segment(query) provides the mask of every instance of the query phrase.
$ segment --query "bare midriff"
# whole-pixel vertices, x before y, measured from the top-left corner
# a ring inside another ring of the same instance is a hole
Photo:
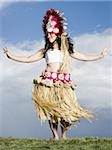
[[[49,63],[51,64],[47,64],[46,69],[46,71],[53,72],[60,72],[60,70],[62,63]],[[70,73],[70,69],[69,71],[67,68],[63,70],[63,73]]]

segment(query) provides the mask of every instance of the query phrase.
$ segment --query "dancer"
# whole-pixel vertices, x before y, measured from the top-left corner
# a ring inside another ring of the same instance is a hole
[[[32,98],[34,102],[36,111],[38,115],[41,120],[48,120],[50,127],[51,130],[53,134],[53,139],[57,140],[59,139],[58,132],[58,125],[60,122],[61,132],[61,138],[63,139],[67,139],[66,134],[68,130],[71,126],[82,118],[89,119],[93,117],[93,116],[87,109],[80,106],[75,93],[75,86],[71,79],[70,73],[71,69],[71,64],[70,62],[71,58],[77,59],[83,61],[95,61],[100,59],[104,57],[107,53],[107,49],[105,49],[99,53],[98,54],[90,55],[85,55],[81,53],[74,49],[71,39],[66,31],[64,22],[65,20],[62,13],[61,13],[57,10],[53,9],[49,9],[46,13],[43,20],[43,29],[45,36],[45,44],[44,48],[40,49],[36,53],[29,56],[19,56],[14,54],[7,48],[3,48],[4,52],[9,59],[20,62],[25,63],[29,63],[41,60],[41,59],[45,59],[46,61],[46,69],[42,72],[40,76],[33,80],[33,87]]]

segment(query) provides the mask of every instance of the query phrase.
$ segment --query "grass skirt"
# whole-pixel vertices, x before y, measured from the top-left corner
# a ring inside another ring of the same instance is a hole
[[[45,75],[42,75],[36,79],[33,80],[33,87],[32,96],[36,109],[36,111],[38,115],[41,120],[50,120],[54,121],[54,122],[62,119],[63,120],[70,123],[75,122],[80,120],[80,118],[84,118],[88,119],[94,116],[86,109],[81,107],[77,100],[75,92],[75,87],[72,83],[71,80],[66,81],[58,79],[59,80],[55,80],[51,78],[45,77]]]

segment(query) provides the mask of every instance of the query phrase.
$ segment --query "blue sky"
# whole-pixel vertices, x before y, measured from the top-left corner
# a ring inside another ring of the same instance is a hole
[[[97,53],[106,47],[110,50],[112,50],[112,41],[111,43],[112,35],[112,13],[111,9],[112,5],[112,2],[102,2],[104,1],[96,2],[75,2],[71,1],[67,2],[62,1],[62,2],[45,1],[43,2],[15,2],[8,3],[4,2],[0,2],[0,48],[7,47],[15,53],[23,55],[29,55],[33,53],[38,49],[42,48],[44,43],[43,39],[44,35],[42,29],[42,20],[45,13],[47,9],[52,8],[60,9],[59,10],[64,13],[68,23],[68,30],[73,40],[76,49],[82,53],[90,54],[91,53]],[[0,70],[0,85],[1,89],[0,94],[0,136],[7,137],[11,136],[16,137],[26,137],[47,138],[51,137],[51,133],[48,124],[46,122],[41,125],[40,120],[38,120],[36,114],[34,110],[34,106],[32,102],[32,79],[38,76],[45,67],[45,61],[43,60],[35,63],[27,64],[23,64],[7,59],[4,54],[0,52],[1,57]],[[85,120],[81,120],[80,124],[76,128],[72,128],[69,133],[70,137],[92,136],[103,137],[112,137],[112,96],[111,92],[112,84],[111,86],[112,81],[111,62],[111,57],[112,55],[110,51],[109,53],[104,59],[93,62],[85,62],[74,60],[72,60],[73,65],[72,74],[72,78],[76,85],[77,83],[77,88],[76,93],[80,104],[92,110],[95,114],[96,118],[91,124]]]
[[[74,2],[70,1],[72,2],[19,2],[13,3],[3,11],[1,11],[0,16],[2,19],[1,27],[2,29],[2,38],[14,42],[26,40],[35,40],[43,38],[42,25],[42,20],[45,13],[47,9],[51,8],[55,8],[60,10],[64,12],[67,19],[68,25],[68,31],[71,35],[72,36],[76,36],[83,33],[88,33],[97,31],[100,32],[105,29],[111,27],[111,11],[112,3],[110,2]]]

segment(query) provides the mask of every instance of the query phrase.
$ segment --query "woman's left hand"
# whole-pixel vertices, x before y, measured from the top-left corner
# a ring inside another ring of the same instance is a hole
[[[104,49],[104,50],[100,52],[99,58],[100,57],[101,58],[105,57],[108,53],[109,49],[105,48]]]

